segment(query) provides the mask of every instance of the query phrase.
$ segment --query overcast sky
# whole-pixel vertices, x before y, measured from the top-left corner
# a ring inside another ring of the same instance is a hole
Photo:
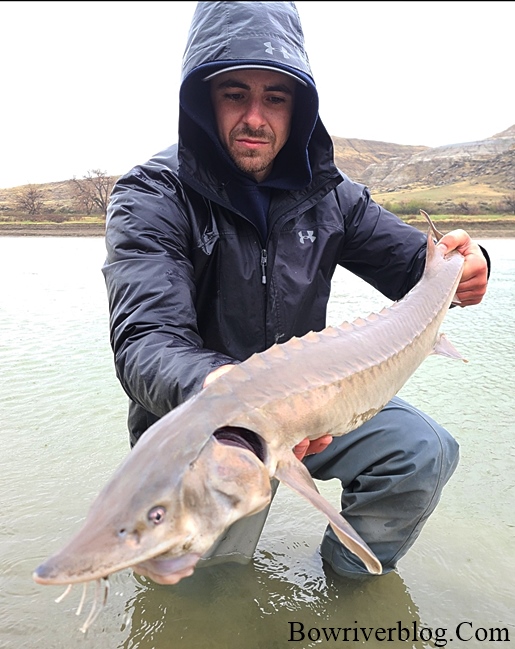
[[[0,3],[0,188],[65,180],[98,168],[112,175],[120,175],[176,140],[179,84],[182,55],[195,2],[42,2],[4,1]],[[434,146],[485,139],[515,124],[515,2],[387,2],[323,2],[296,2],[305,32],[306,46],[320,97],[320,115],[331,135],[412,145]]]

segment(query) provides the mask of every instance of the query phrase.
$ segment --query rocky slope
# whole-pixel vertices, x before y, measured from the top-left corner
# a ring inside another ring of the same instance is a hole
[[[414,155],[427,151],[430,147],[420,146],[399,145],[380,141],[373,141],[332,136],[334,147],[335,160],[338,167],[354,180],[362,183],[367,169],[394,161],[398,164],[408,161]]]
[[[432,187],[451,184],[464,180],[502,186],[505,191],[515,190],[515,125],[508,129],[485,140],[455,144],[417,151],[410,155],[393,156],[377,162],[373,162],[366,167],[359,176],[359,180],[377,192],[392,191],[419,186]]]

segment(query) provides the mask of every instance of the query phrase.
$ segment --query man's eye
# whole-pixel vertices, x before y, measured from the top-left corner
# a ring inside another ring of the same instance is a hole
[[[285,102],[285,98],[280,96],[272,96],[268,98],[268,101],[273,104],[281,104]]]
[[[226,93],[225,95],[224,93],[224,98],[231,101],[240,101],[243,97],[244,96],[240,93]]]

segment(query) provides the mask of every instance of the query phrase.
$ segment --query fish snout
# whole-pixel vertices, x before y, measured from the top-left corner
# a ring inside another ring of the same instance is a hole
[[[32,576],[33,579],[36,583],[44,585],[56,583],[53,577],[51,568],[46,561],[39,566],[33,571]]]

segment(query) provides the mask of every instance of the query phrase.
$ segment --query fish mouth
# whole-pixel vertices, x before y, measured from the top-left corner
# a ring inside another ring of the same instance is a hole
[[[179,557],[169,558],[159,556],[139,563],[132,566],[133,571],[140,575],[148,577],[158,584],[171,585],[178,583],[182,579],[189,576],[193,573],[201,555],[196,553],[190,553]]]

